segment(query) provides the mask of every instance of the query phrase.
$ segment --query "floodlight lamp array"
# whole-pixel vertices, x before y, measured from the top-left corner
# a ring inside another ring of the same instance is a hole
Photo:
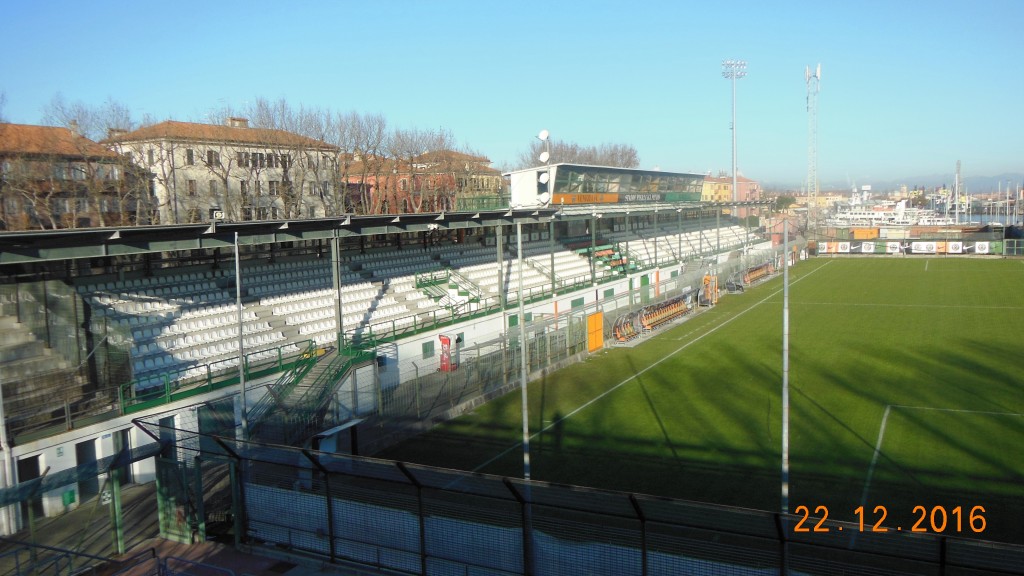
[[[723,69],[722,74],[724,78],[733,79],[743,78],[746,74],[746,62],[742,60],[735,60],[729,59],[722,62]]]

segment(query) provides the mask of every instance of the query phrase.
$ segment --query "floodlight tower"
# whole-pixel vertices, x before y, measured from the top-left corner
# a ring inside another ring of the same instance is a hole
[[[732,199],[734,204],[738,201],[737,186],[737,147],[736,143],[737,139],[736,134],[736,80],[745,77],[746,73],[746,62],[741,60],[730,60],[724,60],[722,64],[723,68],[722,74],[724,78],[731,80],[732,88],[732,121],[730,125],[730,129],[732,133]]]
[[[817,204],[817,198],[819,191],[819,185],[817,175],[817,99],[821,74],[821,67],[820,62],[813,72],[808,65],[805,69],[805,80],[807,87],[807,98],[806,102],[808,115],[808,167],[807,180],[808,212]]]
[[[522,224],[516,221],[518,268],[518,307],[519,313],[518,320],[520,331],[521,384],[522,445],[523,443],[523,477],[527,480],[531,479],[530,452],[530,437],[528,421],[528,368],[525,313],[523,289],[524,285],[523,272]],[[545,192],[541,197],[541,203],[545,204],[550,201],[550,192],[552,185],[550,181],[550,132],[544,128],[536,137],[544,143],[544,151],[539,154],[539,161],[546,165],[547,170],[540,175],[538,181],[545,186]]]

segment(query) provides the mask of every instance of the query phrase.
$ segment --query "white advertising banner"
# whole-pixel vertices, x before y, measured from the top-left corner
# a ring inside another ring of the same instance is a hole
[[[913,253],[926,254],[934,254],[936,250],[936,246],[935,242],[911,242],[911,249]]]

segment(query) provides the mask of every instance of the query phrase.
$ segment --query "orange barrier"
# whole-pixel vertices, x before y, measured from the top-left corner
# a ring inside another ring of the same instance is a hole
[[[640,311],[640,320],[645,329],[652,329],[664,323],[674,319],[688,311],[685,301],[681,298],[676,298],[657,305],[646,307]]]
[[[640,335],[643,330],[650,330],[687,313],[689,309],[684,296],[680,296],[661,303],[644,307],[637,312],[630,313],[619,317],[614,324],[613,333],[616,339],[622,343]]]
[[[767,263],[748,269],[744,275],[743,282],[748,285],[774,273],[774,267],[772,263]]]

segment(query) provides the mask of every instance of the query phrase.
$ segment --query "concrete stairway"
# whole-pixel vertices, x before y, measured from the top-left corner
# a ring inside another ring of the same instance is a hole
[[[3,394],[6,422],[12,434],[38,426],[45,426],[67,414],[80,412],[91,397],[84,389],[86,384],[85,378],[69,369],[69,362],[55,350],[47,347],[33,335],[26,325],[17,322],[15,317],[0,315],[0,383],[3,387]]]

